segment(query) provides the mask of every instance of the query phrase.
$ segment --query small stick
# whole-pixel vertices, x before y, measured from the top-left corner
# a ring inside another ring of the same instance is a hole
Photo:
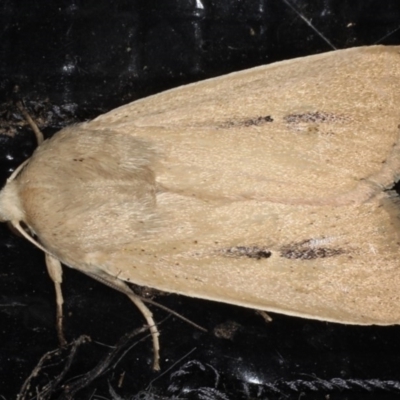
[[[71,351],[67,358],[66,366],[65,364],[62,372],[58,375],[54,381],[48,383],[39,394],[40,398],[45,399],[54,391],[70,369],[72,362],[79,347],[84,343],[90,339],[86,336],[81,336],[71,343]],[[45,353],[41,358],[38,363],[23,384],[19,393],[17,396],[17,400],[24,400],[31,386],[32,380],[38,376],[39,372],[43,369],[45,361],[51,358],[51,357],[60,353],[59,349]]]
[[[43,134],[40,130],[37,125],[30,116],[28,112],[26,110],[21,101],[18,101],[16,104],[17,107],[34,132],[37,140],[38,145],[39,145],[43,142],[44,138]]]

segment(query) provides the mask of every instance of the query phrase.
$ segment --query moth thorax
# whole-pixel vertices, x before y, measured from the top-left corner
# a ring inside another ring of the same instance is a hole
[[[22,205],[19,194],[18,187],[16,181],[8,182],[0,192],[0,222],[13,221],[20,221],[24,220],[24,214]]]

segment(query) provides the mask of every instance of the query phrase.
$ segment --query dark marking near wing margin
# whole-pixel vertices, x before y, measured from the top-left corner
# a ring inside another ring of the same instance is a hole
[[[288,123],[292,124],[305,123],[323,123],[336,122],[344,119],[343,117],[330,113],[315,111],[317,112],[313,112],[294,114],[290,114],[284,117],[284,120]]]
[[[296,243],[281,247],[280,252],[281,257],[289,259],[311,260],[321,258],[326,258],[336,256],[346,252],[342,249],[338,248],[322,247],[324,246],[313,245],[311,240],[308,240]]]

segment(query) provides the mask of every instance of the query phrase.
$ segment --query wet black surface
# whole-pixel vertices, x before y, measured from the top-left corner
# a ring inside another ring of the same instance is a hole
[[[379,43],[400,44],[400,4],[396,1],[290,1],[297,13],[284,0],[266,1],[87,1],[19,2],[11,0],[0,3],[0,118],[3,131],[18,132],[15,136],[0,135],[0,170],[2,182],[34,149],[36,143],[30,130],[21,130],[21,119],[11,103],[17,97],[22,97],[48,136],[65,124],[90,118],[124,103],[174,86],[273,61],[341,48]],[[399,327],[356,327],[273,315],[273,322],[268,324],[252,310],[177,296],[169,295],[157,298],[159,302],[174,309],[208,329],[206,334],[154,307],[155,320],[161,321],[161,373],[151,371],[152,354],[150,338],[139,343],[101,377],[75,395],[75,399],[163,398],[214,399],[377,399],[397,398],[400,394],[400,360]],[[43,354],[57,348],[53,286],[46,273],[43,255],[30,244],[13,234],[2,224],[0,231],[0,399],[13,399]],[[142,316],[124,296],[68,268],[65,272],[64,287],[67,338],[71,340],[85,334],[93,341],[82,345],[76,354],[71,368],[63,382],[91,370],[119,339],[124,334],[143,325]],[[66,361],[67,351],[53,358],[54,366],[42,370],[29,398],[35,398],[35,387],[53,381]],[[12,94],[15,85],[19,86],[18,95]],[[62,390],[54,394],[52,398],[60,398]],[[310,27],[301,16],[307,19],[315,28]],[[139,337],[130,340],[133,345]]]

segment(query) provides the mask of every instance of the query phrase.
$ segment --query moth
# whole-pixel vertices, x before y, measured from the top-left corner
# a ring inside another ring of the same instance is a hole
[[[400,285],[399,198],[392,189],[400,175],[400,46],[370,46],[336,51],[262,66],[170,90],[120,107],[89,122],[65,128],[40,145],[29,160],[13,173],[0,193],[0,219],[11,223],[44,251],[58,295],[58,310],[61,317],[61,263],[78,270],[128,295],[140,308],[151,326],[156,352],[158,333],[149,310],[129,288],[129,282],[165,291],[262,310],[339,323],[388,325],[400,323],[399,289]]]

